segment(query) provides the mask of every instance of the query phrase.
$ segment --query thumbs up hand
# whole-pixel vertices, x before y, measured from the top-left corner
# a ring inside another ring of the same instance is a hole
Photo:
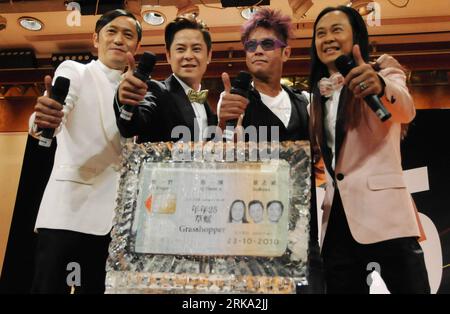
[[[365,62],[361,55],[359,45],[354,45],[352,51],[355,62],[357,66],[351,70],[345,78],[344,84],[348,85],[348,87],[353,93],[356,98],[363,98],[369,95],[373,94],[378,95],[382,93],[383,89],[383,84],[381,79],[371,65]]]
[[[147,90],[147,84],[136,77],[135,77],[133,73],[136,67],[134,56],[129,52],[127,52],[128,65],[128,69],[124,76],[122,81],[119,86],[118,94],[118,98],[119,102],[123,105],[128,105],[137,106],[144,98],[146,94]]]
[[[45,96],[42,96],[38,98],[34,108],[35,108],[35,118],[34,123],[40,128],[51,128],[55,129],[59,126],[62,120],[63,115],[62,108],[63,110],[63,105],[56,101],[50,98],[51,94],[52,84],[52,77],[48,75],[44,79],[46,92]]]
[[[225,71],[222,75],[222,79],[224,86],[224,92],[222,92],[217,108],[219,119],[219,124],[222,128],[228,120],[238,119],[245,111],[249,102],[248,99],[240,95],[235,94],[231,94],[231,84],[229,76]]]

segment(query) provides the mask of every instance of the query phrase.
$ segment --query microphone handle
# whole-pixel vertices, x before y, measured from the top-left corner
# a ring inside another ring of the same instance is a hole
[[[55,130],[56,129],[50,128],[46,128],[42,129],[38,144],[40,146],[46,147],[50,147],[51,145]]]
[[[55,129],[51,128],[43,128],[40,135],[38,145],[41,146],[46,147],[50,147],[54,136]],[[65,100],[62,95],[53,94],[51,98],[52,99],[63,105],[65,105]]]
[[[235,129],[237,125],[238,119],[231,119],[226,121],[226,124],[223,137],[227,141],[232,141],[234,138],[234,129]],[[237,94],[248,99],[248,91],[238,88],[232,87],[230,91],[231,94]]]
[[[386,121],[387,120],[393,116],[391,114],[380,101],[377,95],[372,95],[365,96],[364,99],[367,104],[368,104],[371,109],[379,118],[382,122]]]
[[[369,95],[363,98],[371,109],[379,118],[383,122],[389,119],[392,115],[385,107],[377,95]],[[335,63],[338,70],[343,76],[347,76],[352,69],[356,67],[355,60],[344,55],[343,56],[338,57]]]
[[[232,87],[230,91],[231,94],[237,94],[243,97],[248,99],[248,91],[240,88]]]
[[[135,107],[136,106],[133,106],[125,104],[122,108],[120,114],[120,118],[125,119],[123,120],[129,121],[131,120],[134,113]],[[144,82],[146,82],[149,77],[149,75],[145,75],[147,74],[140,72],[138,67],[134,72],[133,75],[137,78]]]

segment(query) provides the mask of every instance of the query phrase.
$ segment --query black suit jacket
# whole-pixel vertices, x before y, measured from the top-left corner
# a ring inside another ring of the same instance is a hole
[[[283,141],[310,140],[309,135],[309,115],[307,110],[308,102],[307,98],[299,91],[282,85],[283,89],[287,92],[290,98],[292,107],[290,120],[287,128],[283,123],[262,101],[259,92],[254,89],[250,91],[249,98],[249,103],[246,109],[243,121],[243,127],[253,126],[258,127],[263,126],[267,126],[269,131],[271,126],[279,126],[279,141]],[[320,251],[318,239],[317,212],[314,167],[311,163],[311,190],[310,231],[310,236],[308,257],[309,273],[308,277],[309,285],[298,288],[298,293],[323,293],[324,291],[322,267],[322,263],[320,257]],[[271,139],[271,134],[269,133],[267,138]]]
[[[195,113],[189,100],[183,88],[175,77],[172,75],[163,82],[152,80],[147,81],[148,91],[143,102],[139,106],[135,107],[132,119],[128,121],[120,118],[120,110],[121,104],[119,104],[117,94],[114,101],[114,107],[117,125],[122,136],[127,138],[135,136],[138,136],[137,143],[147,142],[177,141],[183,138],[180,134],[175,134],[172,138],[172,132],[175,127],[180,126],[184,126],[188,128],[191,135],[190,140],[195,141],[194,130],[199,128],[195,118]],[[208,125],[217,125],[217,117],[211,110],[208,104],[204,104],[207,117]]]
[[[279,126],[279,141],[285,141],[290,140],[294,141],[299,140],[309,140],[309,134],[308,130],[309,116],[307,110],[308,101],[304,95],[301,92],[282,85],[282,87],[288,94],[290,98],[292,107],[291,120],[288,125],[288,129],[282,122],[262,101],[259,92],[254,89],[251,90],[249,96],[249,103],[246,109],[243,121],[243,127],[251,126],[255,126],[257,129],[262,126],[268,126],[268,139],[271,139],[270,126]],[[295,116],[296,120],[292,121]]]
[[[343,101],[347,98],[348,90],[345,86],[341,91],[338,104],[338,108],[335,129],[335,162],[337,163],[338,158],[343,141],[345,137],[344,119],[345,115],[345,106]],[[320,141],[320,147],[324,162],[324,164],[332,178],[335,178],[335,173],[332,167],[332,161],[333,157],[332,150],[328,147],[326,134],[325,128],[324,117],[322,117],[322,131],[323,137]],[[325,104],[327,99],[322,98],[321,100],[322,112],[325,112]]]

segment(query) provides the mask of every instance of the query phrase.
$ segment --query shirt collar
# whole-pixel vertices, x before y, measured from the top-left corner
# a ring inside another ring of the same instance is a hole
[[[98,62],[99,65],[102,71],[106,76],[111,83],[117,83],[121,80],[123,72],[120,70],[112,69],[103,64],[99,59],[95,61]]]
[[[182,87],[186,95],[188,94],[189,90],[194,90],[190,87],[184,82],[174,74],[172,75],[175,77]],[[201,91],[201,85],[200,83],[199,90],[198,88],[197,92],[200,91]]]

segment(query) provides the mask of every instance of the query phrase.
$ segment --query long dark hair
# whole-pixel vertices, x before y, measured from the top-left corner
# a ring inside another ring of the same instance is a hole
[[[338,6],[336,7],[328,7],[320,12],[314,24],[311,48],[311,65],[309,83],[310,81],[310,92],[313,97],[310,109],[311,116],[310,123],[312,137],[312,141],[314,146],[318,145],[317,138],[321,141],[323,136],[323,112],[322,108],[326,99],[321,96],[319,91],[318,84],[321,78],[330,76],[330,74],[326,65],[320,61],[317,53],[315,41],[316,35],[316,28],[319,21],[326,14],[335,11],[341,11],[347,16],[352,28],[353,38],[353,45],[358,44],[360,48],[362,58],[369,63],[369,44],[367,27],[363,19],[357,11],[350,7],[344,6]],[[361,117],[361,112],[359,102],[354,99],[352,94],[345,86],[342,91],[345,103],[347,104],[345,109],[346,113],[344,116],[345,121],[344,125],[346,129],[356,126]]]
[[[323,106],[326,100],[320,94],[318,83],[321,78],[330,76],[330,74],[326,65],[321,62],[318,56],[315,43],[316,31],[317,24],[324,15],[333,11],[341,11],[347,16],[352,28],[353,38],[353,45],[358,44],[360,48],[362,58],[365,62],[369,62],[369,44],[367,27],[363,19],[357,11],[350,7],[344,6],[339,6],[335,7],[328,7],[320,12],[314,24],[311,48],[311,65],[309,81],[310,83],[310,93],[313,97],[310,108],[310,131],[313,148],[316,150],[323,139]],[[352,93],[345,85],[342,91],[343,103],[346,104],[344,118],[344,127],[346,130],[357,126],[362,117],[361,104],[361,100],[355,100]],[[401,138],[405,139],[408,129],[408,124],[401,124]]]
[[[329,76],[328,67],[322,63],[318,57],[317,51],[315,45],[316,27],[321,18],[326,14],[333,11],[340,11],[346,14],[352,27],[353,37],[353,45],[358,44],[360,47],[362,57],[367,62],[369,62],[369,44],[367,28],[363,19],[357,11],[350,7],[344,6],[340,6],[336,7],[328,7],[321,11],[314,24],[311,51],[311,70],[310,78],[311,88],[314,89],[322,77]]]

